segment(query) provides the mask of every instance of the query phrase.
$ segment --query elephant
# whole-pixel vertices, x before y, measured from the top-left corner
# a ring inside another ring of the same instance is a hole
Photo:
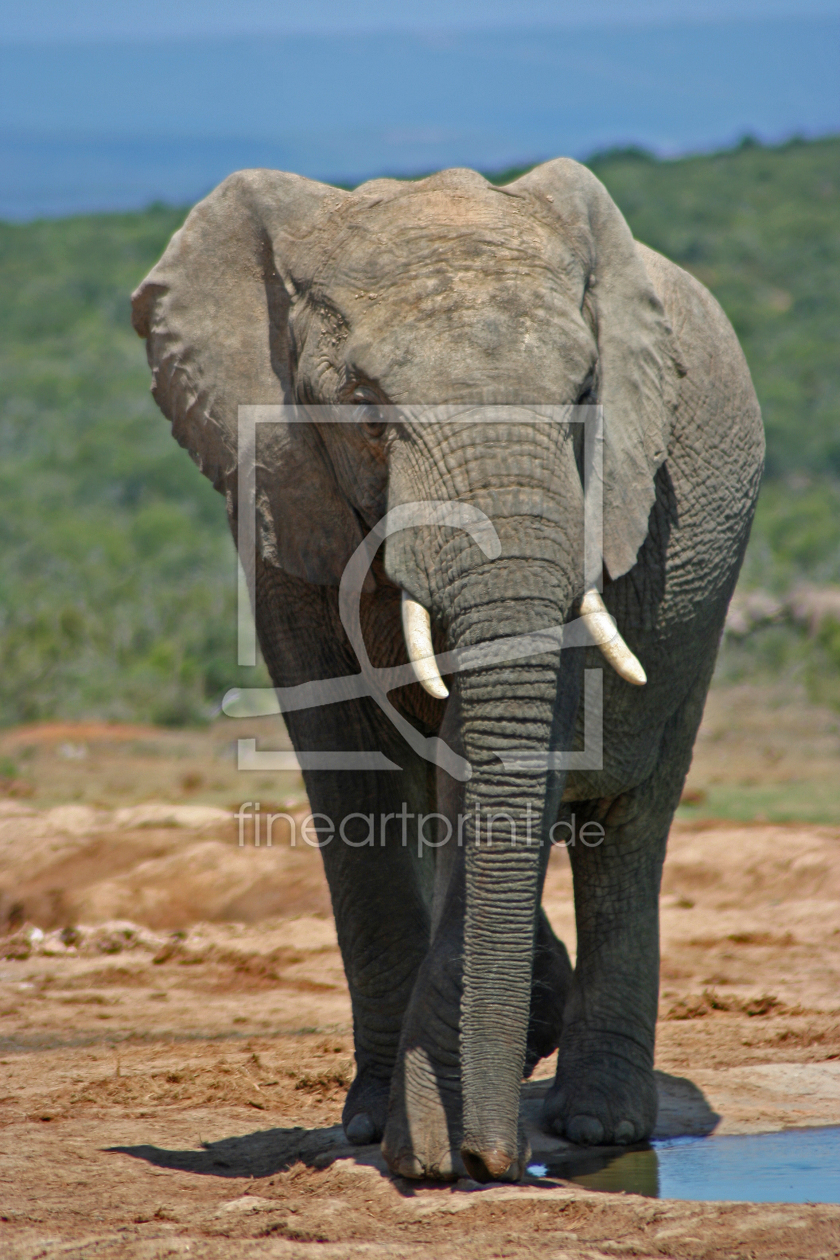
[[[518,1114],[523,1078],[556,1049],[557,1071],[543,1104],[544,1129],[581,1145],[637,1143],[652,1134],[658,1105],[653,1070],[659,963],[658,898],[668,832],[683,789],[729,603],[747,543],[765,455],[760,411],[743,353],[721,306],[693,276],[636,240],[606,189],[584,165],[558,157],[501,187],[464,168],[413,181],[374,179],[350,192],[289,173],[254,169],[233,174],[193,209],[133,298],[133,327],[146,340],[154,394],[177,439],[225,499],[234,537],[245,511],[255,520],[250,592],[259,645],[278,696],[302,695],[309,682],[393,670],[387,702],[363,688],[336,693],[332,703],[288,704],[284,715],[315,818],[342,819],[340,836],[321,847],[352,1008],[356,1071],[342,1113],[348,1141],[381,1144],[390,1171],[402,1177],[518,1181],[530,1157]],[[577,933],[575,967],[540,906],[551,845],[572,832],[590,842],[569,844]],[[601,416],[601,535],[595,571],[586,561],[585,424],[544,423],[546,409],[576,407]],[[245,492],[237,437],[240,405],[276,406],[277,422],[258,426],[253,490]],[[587,752],[587,680],[596,678],[602,714],[597,758],[559,756]],[[367,554],[350,624],[341,584],[361,553]],[[422,819],[433,844],[406,843],[406,819]],[[325,421],[327,407],[351,408],[352,425]],[[330,768],[337,750],[354,769]],[[414,525],[381,530],[401,515]]]

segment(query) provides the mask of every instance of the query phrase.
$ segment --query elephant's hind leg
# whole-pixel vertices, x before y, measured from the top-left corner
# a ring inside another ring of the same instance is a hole
[[[570,992],[573,978],[573,971],[565,945],[556,937],[541,907],[538,913],[532,983],[531,1000],[524,1075],[529,1078],[539,1061],[553,1053],[558,1047],[562,1031],[565,1005]]]

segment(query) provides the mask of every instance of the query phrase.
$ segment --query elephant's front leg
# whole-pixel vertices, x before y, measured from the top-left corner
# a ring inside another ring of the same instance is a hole
[[[648,1138],[655,1125],[658,1105],[653,1069],[659,978],[659,893],[668,832],[681,793],[703,707],[712,662],[707,662],[686,700],[662,732],[659,763],[649,779],[610,803],[581,803],[566,808],[577,812],[575,844],[569,849],[573,873],[578,945],[576,968],[565,1012],[555,1082],[545,1101],[543,1119],[547,1129],[580,1144],[630,1143]],[[604,835],[590,825],[583,841],[580,824],[600,822]]]
[[[440,868],[451,868],[442,903],[437,909],[433,944],[422,964],[403,1026],[399,1054],[393,1077],[383,1147],[390,1169],[397,1174],[410,1177],[452,1178],[466,1174],[460,1155],[462,1128],[461,1072],[459,1035],[463,960],[463,927],[465,891],[462,849],[453,853],[445,849],[439,855],[438,892],[440,896]]]
[[[414,766],[402,772],[350,772],[312,773],[305,775],[311,808],[322,828],[332,827],[332,839],[321,848],[352,1007],[357,1071],[344,1106],[343,1122],[348,1140],[362,1145],[382,1138],[392,1073],[396,1062],[403,1018],[429,941],[432,879],[432,854],[419,855],[412,830],[417,814],[428,812],[425,767]],[[405,763],[410,756],[404,746],[397,753]]]
[[[400,770],[309,769],[304,761],[304,779],[322,853],[352,1005],[357,1071],[345,1104],[343,1120],[349,1140],[363,1144],[381,1138],[403,1019],[421,963],[428,949],[433,875],[431,853],[419,856],[408,832],[417,814],[429,812],[429,766],[411,751],[372,699],[290,709],[284,717],[296,752],[325,755],[332,761],[336,752],[347,752],[352,760],[365,753],[384,756]],[[264,657],[276,687],[292,689],[312,678],[339,679],[359,669],[339,619],[335,588],[314,586],[266,565],[256,556],[256,618]],[[379,627],[371,640],[391,645],[387,665],[403,651],[398,599],[380,610],[376,599],[367,598],[366,613],[381,613]]]
[[[556,1078],[545,1104],[544,1119],[547,1129],[580,1144],[631,1143],[648,1137],[654,1126],[658,1109],[653,1064],[659,969],[658,896],[669,821],[649,816],[645,787],[618,799],[602,820],[603,839],[589,848],[580,839],[581,820],[588,818],[587,844],[598,840],[600,833],[593,825],[595,811],[577,810],[577,837],[570,853],[574,877],[578,946],[577,961],[560,1040]]]

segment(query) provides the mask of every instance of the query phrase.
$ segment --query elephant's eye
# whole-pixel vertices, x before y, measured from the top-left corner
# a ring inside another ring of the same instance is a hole
[[[577,405],[593,404],[597,402],[597,387],[594,368],[587,375],[579,390],[578,395],[575,401]]]
[[[355,418],[361,425],[367,435],[373,438],[380,438],[388,426],[378,401],[367,391],[360,391],[354,394],[352,401],[356,406]]]

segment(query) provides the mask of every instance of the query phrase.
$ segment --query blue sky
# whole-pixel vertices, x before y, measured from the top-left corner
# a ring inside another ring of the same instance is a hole
[[[690,22],[840,15],[840,0],[688,0],[588,0],[584,5],[577,0],[425,0],[420,4],[395,4],[393,0],[247,0],[93,0],[2,0],[0,7],[0,43],[52,40],[113,40],[265,33],[280,35],[317,32],[426,29],[488,29],[507,27]]]
[[[411,174],[459,164],[493,171],[562,154],[580,157],[611,146],[638,145],[664,156],[726,147],[749,133],[766,142],[840,131],[840,0],[792,4],[783,0],[698,0],[688,5],[669,0],[589,0],[585,6],[560,0],[426,0],[422,6],[398,7],[390,0],[366,0],[354,5],[329,0],[239,0],[141,0],[0,0],[0,217],[19,219],[89,210],[131,208],[157,199],[180,204],[196,200],[234,169],[259,165],[291,170],[320,179],[357,180],[381,174]]]

